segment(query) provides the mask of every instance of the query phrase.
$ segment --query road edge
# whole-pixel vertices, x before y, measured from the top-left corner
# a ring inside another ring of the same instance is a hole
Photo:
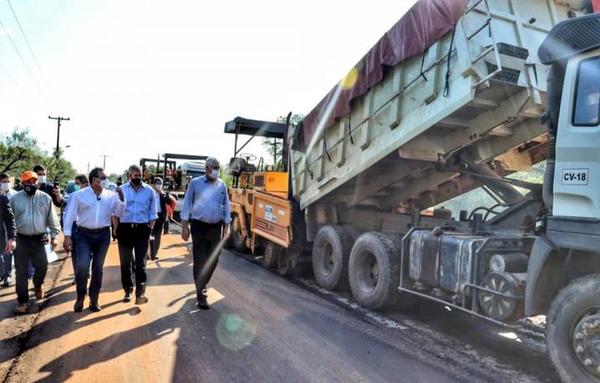
[[[4,377],[0,381],[3,383],[7,383],[11,381],[22,356],[27,350],[27,345],[31,337],[33,330],[38,323],[40,317],[47,305],[54,298],[54,291],[57,285],[70,256],[66,253],[61,251],[57,253],[59,257],[55,262],[49,264],[48,271],[46,276],[45,285],[50,281],[47,291],[47,296],[39,306],[38,311],[32,314],[32,320],[30,319],[27,329],[20,334],[17,339],[18,346],[16,355],[12,359]],[[49,280],[48,278],[49,274],[51,274]]]

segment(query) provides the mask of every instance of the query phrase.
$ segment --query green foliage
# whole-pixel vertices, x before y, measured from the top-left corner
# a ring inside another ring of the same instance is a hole
[[[276,169],[278,169],[282,167],[283,140],[279,139],[271,138],[264,137],[262,141],[262,146],[267,152],[270,156]],[[293,114],[290,118],[290,125],[296,125],[304,119],[304,115],[300,114]],[[285,123],[287,119],[287,116],[280,116],[275,120],[280,123]]]
[[[53,182],[56,180],[58,181],[60,186],[63,187],[68,183],[68,181],[73,179],[77,174],[71,163],[63,158],[62,157],[57,161],[55,157],[45,154],[42,164],[46,167],[49,182]]]
[[[219,177],[227,186],[228,187],[232,187],[233,185],[233,177],[229,172],[229,171],[228,167],[223,167],[220,169],[220,173]]]
[[[543,183],[544,176],[546,165],[546,161],[543,161],[533,166],[529,169],[525,171],[521,171],[508,176],[510,178],[533,183]]]
[[[35,137],[33,137],[28,129],[15,128],[10,134],[0,137],[0,172],[6,172],[14,177],[18,177],[24,170],[32,170],[37,163],[46,166],[49,182],[53,182],[56,177],[60,184],[63,186],[76,175],[75,170],[70,162],[62,158],[57,161],[55,157],[42,150],[39,146]]]
[[[9,134],[0,138],[0,172],[7,172],[17,174],[21,173],[24,169],[32,169],[34,162],[41,161],[40,151],[36,140],[30,134],[29,129],[22,129],[16,128]]]

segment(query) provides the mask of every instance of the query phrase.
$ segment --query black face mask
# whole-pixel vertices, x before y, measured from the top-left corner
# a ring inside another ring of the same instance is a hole
[[[24,185],[23,189],[29,196],[33,196],[36,192],[37,191],[37,187],[35,185],[31,185],[27,184],[28,185]]]
[[[142,178],[133,178],[132,177],[131,182],[134,186],[138,186],[141,185],[142,180],[140,179]]]

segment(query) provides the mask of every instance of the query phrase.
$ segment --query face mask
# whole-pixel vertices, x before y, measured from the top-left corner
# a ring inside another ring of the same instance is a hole
[[[211,172],[210,177],[211,178],[216,180],[219,176],[219,171],[217,169],[213,169]]]
[[[81,189],[80,185],[74,185],[73,190],[75,191],[79,191]]]
[[[110,180],[106,179],[102,180],[101,180],[100,184],[103,189],[108,189],[110,186]]]
[[[2,183],[1,182],[0,187],[3,192],[8,192],[10,189],[10,183]]]
[[[38,176],[38,184],[45,184],[46,182],[46,176]]]
[[[134,186],[138,186],[141,185],[142,180],[140,179],[142,178],[133,178],[132,177],[131,182]]]
[[[29,196],[33,196],[36,192],[37,191],[37,187],[34,185],[29,184],[25,184],[23,188],[23,189]]]
[[[156,189],[160,191],[161,189],[162,191],[163,186],[162,184],[155,184]]]

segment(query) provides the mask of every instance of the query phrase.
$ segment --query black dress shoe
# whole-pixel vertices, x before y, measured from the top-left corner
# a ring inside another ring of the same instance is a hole
[[[127,292],[124,297],[123,300],[124,303],[128,303],[131,302],[131,293],[129,292]]]
[[[160,258],[157,256],[153,257],[151,257],[151,260],[154,261],[158,260]]]
[[[148,302],[148,298],[144,295],[141,295],[136,297],[135,304],[138,305],[144,304]]]
[[[83,297],[77,297],[76,301],[74,305],[74,312],[81,312],[83,309],[84,299],[85,297],[81,296]]]
[[[201,295],[197,297],[197,307],[200,309],[204,310],[208,310],[210,307],[207,301],[207,300],[206,296],[202,295]]]
[[[96,302],[90,301],[90,303],[89,307],[92,312],[100,312],[102,309],[100,305]]]

